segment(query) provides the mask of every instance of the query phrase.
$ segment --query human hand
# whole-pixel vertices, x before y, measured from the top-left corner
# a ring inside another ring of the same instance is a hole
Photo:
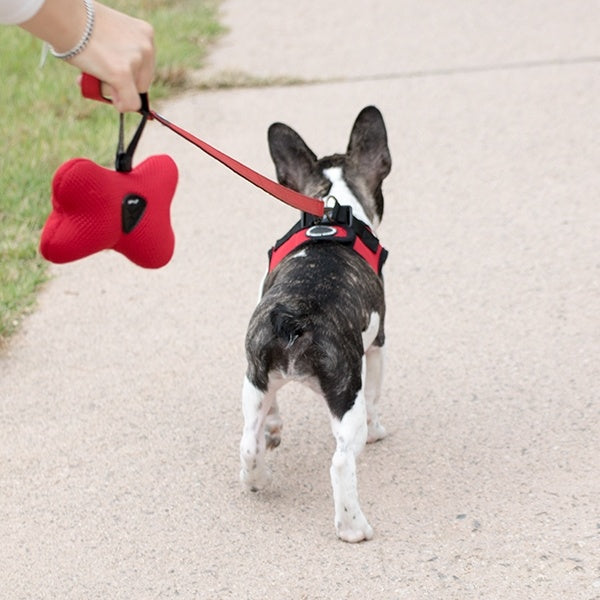
[[[147,93],[153,79],[155,64],[154,31],[150,24],[93,1],[92,7],[96,12],[89,38],[78,53],[64,60],[75,67],[103,81],[103,93],[112,99],[112,104],[119,112],[136,111],[141,107],[140,93]],[[82,0],[45,0],[38,12],[31,19],[19,25],[25,30],[50,44],[55,52],[68,53],[80,42],[88,20],[86,5]]]
[[[82,52],[68,61],[83,72],[93,75],[103,82],[103,95],[111,98],[113,106],[120,112],[137,111],[141,106],[139,94],[148,92],[153,79],[155,63],[155,52],[153,40],[153,28],[146,22],[129,16],[96,2],[96,16],[93,33],[87,46]]]

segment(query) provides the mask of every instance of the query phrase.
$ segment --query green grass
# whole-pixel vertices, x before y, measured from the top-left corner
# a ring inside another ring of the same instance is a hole
[[[0,155],[0,346],[18,326],[22,317],[35,303],[36,293],[47,278],[47,266],[38,253],[39,234],[50,209],[50,184],[54,172],[60,164],[73,157],[84,156],[107,166],[112,165],[116,145],[118,117],[114,110],[104,105],[81,98],[76,83],[78,74],[75,69],[49,56],[43,69],[37,68],[42,44],[18,28],[0,26],[0,136],[2,147]],[[149,21],[154,26],[157,51],[157,73],[150,95],[153,102],[187,86],[187,73],[200,67],[209,45],[221,31],[217,18],[218,0],[106,0],[106,4]],[[134,115],[129,122],[134,128],[138,119]]]

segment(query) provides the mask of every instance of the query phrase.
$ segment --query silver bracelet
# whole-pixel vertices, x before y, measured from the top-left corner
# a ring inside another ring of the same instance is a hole
[[[95,18],[94,4],[92,0],[83,0],[86,10],[87,19],[84,33],[77,45],[67,52],[61,53],[56,52],[51,45],[48,45],[50,51],[53,56],[60,59],[67,60],[72,58],[81,53],[87,45],[91,37],[93,30]]]

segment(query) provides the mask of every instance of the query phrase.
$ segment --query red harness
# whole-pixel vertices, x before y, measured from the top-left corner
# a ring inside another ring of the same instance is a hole
[[[350,211],[343,211],[344,221],[351,221],[347,223],[340,223],[335,220],[324,223],[305,214],[301,220],[282,238],[269,250],[269,274],[288,255],[295,250],[307,244],[322,242],[335,242],[347,244],[367,262],[377,275],[381,276],[382,268],[388,253],[366,224],[352,216]]]

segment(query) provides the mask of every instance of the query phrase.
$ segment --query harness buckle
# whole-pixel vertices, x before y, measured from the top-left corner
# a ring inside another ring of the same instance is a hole
[[[319,218],[312,214],[304,212],[301,214],[300,227],[307,228],[315,225],[328,224],[336,224],[352,228],[353,224],[353,215],[351,206],[340,205],[334,196],[328,196],[324,202],[324,212],[323,217]]]
[[[335,197],[329,196],[325,203],[325,215],[327,222],[331,222],[350,227],[353,225],[353,215],[351,206],[340,205]]]

